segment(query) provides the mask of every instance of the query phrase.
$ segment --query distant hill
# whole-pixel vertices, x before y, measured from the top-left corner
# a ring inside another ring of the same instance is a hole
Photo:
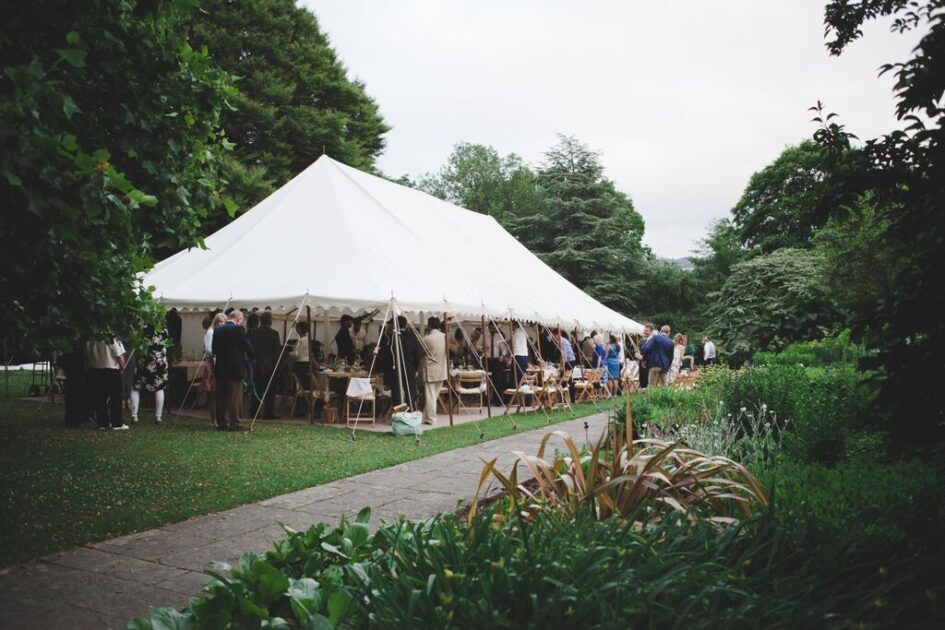
[[[684,270],[690,271],[694,269],[695,267],[692,261],[689,257],[684,257],[680,258],[662,258],[663,261],[674,265]]]

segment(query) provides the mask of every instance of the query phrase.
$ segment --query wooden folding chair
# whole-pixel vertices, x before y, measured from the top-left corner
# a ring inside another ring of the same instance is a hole
[[[522,410],[526,413],[530,411],[536,411],[541,408],[541,403],[539,397],[536,374],[527,374],[520,380],[518,388],[508,388],[503,393],[507,400],[507,407],[511,408],[514,404],[516,413]],[[529,393],[525,393],[521,390],[523,385],[528,385]],[[528,406],[526,396],[531,396],[532,404]]]
[[[478,399],[478,413],[482,412],[484,401],[484,392],[486,380],[486,373],[470,372],[461,372],[458,376],[455,389],[458,401],[458,412],[462,412],[465,409],[473,409],[473,405],[465,405],[464,398]]]
[[[572,408],[570,392],[568,385],[570,378],[570,373],[566,372],[565,374],[559,377],[552,377],[546,381],[546,389],[549,389],[548,399],[551,409],[562,407],[568,409]]]
[[[373,427],[376,423],[377,405],[377,376],[368,378],[358,377],[351,378],[345,396],[345,407],[346,425],[350,428],[353,423],[370,422]]]
[[[598,400],[601,395],[600,381],[602,372],[602,368],[596,368],[591,370],[584,370],[582,374],[582,379],[574,383],[576,398],[575,403]]]
[[[299,399],[305,399],[307,407],[306,418],[308,422],[314,423],[314,409],[317,392],[313,389],[304,387],[296,373],[291,374],[294,392],[290,416],[293,415]]]
[[[450,390],[453,387],[452,376],[448,375],[444,383],[440,388],[437,395],[437,413],[448,414],[451,406],[453,405],[453,397]]]

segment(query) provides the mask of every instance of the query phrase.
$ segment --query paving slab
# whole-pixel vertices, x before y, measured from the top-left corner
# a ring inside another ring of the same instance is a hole
[[[319,522],[335,523],[342,515],[352,519],[364,506],[372,508],[372,531],[383,521],[391,522],[401,517],[417,521],[457,509],[459,502],[473,499],[485,461],[497,458],[499,469],[506,473],[515,460],[512,450],[535,454],[543,436],[552,429],[568,432],[580,446],[585,442],[585,421],[593,439],[606,427],[607,415],[602,413],[447,452],[147,531],[95,543],[0,570],[0,628],[124,628],[130,618],[148,615],[152,608],[166,606],[183,607],[210,579],[203,573],[212,560],[235,564],[245,551],[265,551],[285,535],[280,523],[299,531]],[[560,438],[550,440],[548,450],[565,450]],[[525,479],[527,471],[520,466],[520,479]],[[489,484],[487,494],[497,489],[495,484]]]

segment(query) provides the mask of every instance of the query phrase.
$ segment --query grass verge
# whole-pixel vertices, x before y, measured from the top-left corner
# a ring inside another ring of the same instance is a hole
[[[0,530],[4,544],[0,549],[0,567],[66,548],[160,526],[358,474],[516,433],[507,416],[426,432],[420,444],[409,438],[396,438],[388,434],[358,432],[355,442],[348,431],[328,427],[282,424],[259,425],[252,435],[214,432],[205,420],[180,419],[176,427],[152,424],[149,413],[131,430],[118,432],[64,428],[61,407],[20,400],[2,400],[0,406]],[[519,432],[573,419],[569,411],[513,417]],[[575,406],[576,416],[587,416],[609,407],[587,404]]]

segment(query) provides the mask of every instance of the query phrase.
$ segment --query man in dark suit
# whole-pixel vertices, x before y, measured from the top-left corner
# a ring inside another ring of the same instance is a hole
[[[275,394],[277,385],[274,380],[270,386],[270,380],[277,367],[281,348],[279,333],[272,328],[272,315],[270,311],[263,311],[259,317],[260,326],[249,332],[248,337],[255,352],[255,362],[254,377],[257,396],[264,396],[264,419],[278,419],[274,411]],[[259,403],[254,396],[252,406],[254,415]]]
[[[416,336],[408,326],[406,318],[399,315],[395,326],[393,317],[387,324],[384,336],[379,341],[379,350],[378,363],[383,366],[385,377],[385,385],[389,387],[395,405],[408,404],[416,410],[418,397],[416,386],[416,380],[421,352],[421,347]]]
[[[242,383],[249,375],[249,365],[254,356],[254,350],[242,325],[243,315],[240,310],[236,309],[230,313],[227,323],[214,330],[212,348],[215,359],[215,373],[217,380],[217,416],[218,430],[240,431],[240,418],[243,399],[243,390]]]
[[[417,377],[423,350],[417,335],[413,329],[408,326],[408,322],[404,316],[398,316],[398,327],[400,331],[400,338],[404,376],[407,388],[407,392],[401,402],[408,403],[412,402],[413,408],[417,410],[419,395],[417,385]]]
[[[643,389],[648,387],[649,366],[643,356],[643,353],[653,335],[653,325],[648,323],[644,327],[644,331],[640,343],[640,352],[637,357],[639,364],[639,376],[640,388]]]
[[[648,378],[650,387],[660,387],[668,385],[667,376],[673,360],[674,344],[669,336],[670,332],[670,326],[663,326],[660,332],[651,336],[648,341],[641,350],[644,359],[649,367],[649,373]]]

